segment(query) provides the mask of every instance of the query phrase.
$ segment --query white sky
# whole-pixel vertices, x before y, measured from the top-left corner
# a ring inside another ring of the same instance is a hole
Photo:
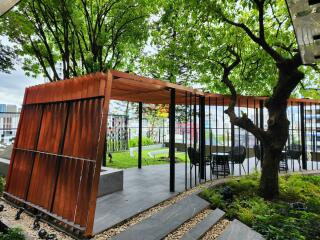
[[[31,86],[38,84],[44,83],[44,81],[43,77],[39,77],[38,79],[34,79],[30,77],[26,77],[23,70],[21,68],[21,62],[16,62],[15,69],[17,69],[10,72],[12,73],[8,74],[7,74],[0,72],[0,104],[14,104],[19,106],[22,104],[24,93],[25,88]],[[5,45],[10,45],[6,38],[0,36],[0,41]]]

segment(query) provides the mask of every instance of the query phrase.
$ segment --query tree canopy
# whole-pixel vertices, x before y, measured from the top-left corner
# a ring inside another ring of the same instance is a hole
[[[228,54],[227,48],[232,47],[238,50],[240,57],[241,63],[232,73],[230,77],[236,86],[237,90],[244,95],[259,95],[270,96],[277,81],[278,75],[276,64],[273,58],[262,47],[252,40],[246,32],[224,20],[233,20],[250,28],[255,35],[259,35],[259,13],[254,1],[221,1],[198,1],[194,0],[188,1],[178,0],[180,1],[168,1],[164,8],[164,13],[153,24],[151,39],[152,44],[158,51],[144,58],[146,68],[142,70],[146,73],[150,72],[155,76],[173,81],[180,81],[187,84],[197,82],[206,89],[214,92],[229,93],[228,88],[220,81],[223,71],[219,61],[225,62],[232,61],[233,57]],[[276,0],[264,1],[264,24],[265,28],[264,33],[265,39],[274,51],[285,58],[291,58],[298,50],[290,17],[284,0],[277,1]],[[308,97],[320,97],[317,91],[305,90],[306,86],[312,86],[316,88],[320,84],[317,80],[318,67],[315,65],[311,67],[301,67],[306,76],[304,82],[295,89],[294,95]]]
[[[105,71],[110,68],[119,69],[129,69],[134,65],[134,61],[144,46],[147,38],[147,24],[152,8],[151,4],[146,0],[99,0],[95,1],[85,0],[68,1],[64,0],[27,0],[21,2],[16,9],[7,14],[1,21],[1,32],[9,37],[9,39],[19,47],[19,53],[23,58],[23,68],[28,76],[43,74],[51,81],[59,80],[65,78],[98,71]],[[57,70],[57,64],[61,64],[62,70],[62,77]]]

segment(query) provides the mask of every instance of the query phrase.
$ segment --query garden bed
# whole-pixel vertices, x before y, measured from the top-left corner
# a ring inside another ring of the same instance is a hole
[[[280,196],[272,201],[266,201],[258,195],[259,177],[258,173],[250,176],[234,179],[226,183],[211,189],[207,189],[201,193],[201,196],[211,202],[214,208],[219,207],[225,211],[227,218],[232,219],[236,218],[251,227],[256,231],[263,235],[267,239],[280,239],[284,240],[301,239],[320,240],[320,176],[292,175],[280,177]]]

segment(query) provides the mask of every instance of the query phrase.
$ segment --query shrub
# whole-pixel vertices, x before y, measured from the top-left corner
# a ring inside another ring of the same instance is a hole
[[[145,146],[154,144],[154,141],[150,138],[146,137],[142,137],[142,145]],[[137,147],[138,145],[138,141],[139,141],[138,137],[137,137],[130,139],[128,145],[129,143],[129,147]]]
[[[7,233],[3,234],[5,233],[0,233],[0,240],[24,240],[26,239],[24,234],[22,230],[18,228],[11,228],[13,229],[9,229]]]
[[[252,176],[244,177],[238,180],[234,179],[223,185],[213,189],[207,189],[200,195],[211,202],[214,207],[220,207],[226,212],[226,216],[231,219],[236,218],[248,225],[261,234],[267,239],[282,239],[280,240],[305,239],[320,240],[320,176],[309,176],[293,175],[279,178],[280,186],[280,194],[279,198],[272,201],[266,201],[258,195],[259,174],[255,174]],[[224,202],[220,193],[225,186],[229,186],[232,190],[234,195],[233,201],[229,202]],[[305,210],[297,210],[291,207],[292,202],[302,202],[306,208]]]
[[[5,182],[4,178],[0,177],[0,194],[1,196],[4,189]]]

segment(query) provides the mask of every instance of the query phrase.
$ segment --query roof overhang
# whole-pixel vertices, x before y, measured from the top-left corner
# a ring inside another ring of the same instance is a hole
[[[1,0],[0,3],[0,16],[4,15],[7,12],[19,2],[21,0]]]
[[[286,0],[290,13],[295,31],[296,36],[303,63],[306,64],[310,64],[315,63],[320,61],[320,0]]]

